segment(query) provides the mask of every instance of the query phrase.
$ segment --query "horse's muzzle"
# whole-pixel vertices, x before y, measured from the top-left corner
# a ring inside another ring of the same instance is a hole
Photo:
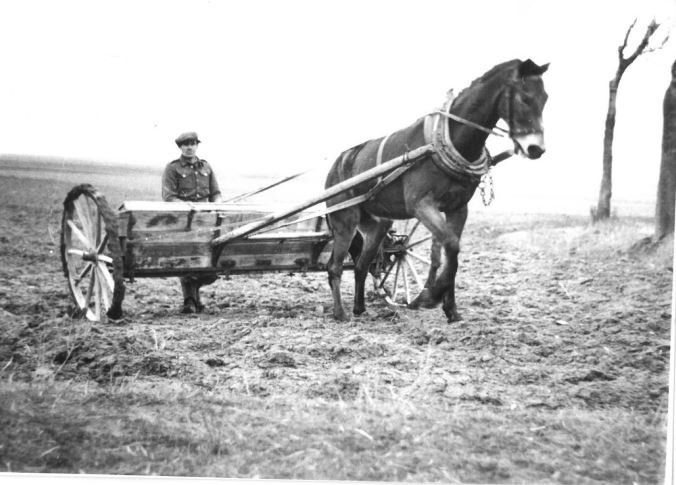
[[[527,151],[528,157],[531,159],[536,159],[540,158],[545,151],[545,149],[537,145],[529,145]]]
[[[543,155],[546,150],[545,146],[543,133],[531,133],[524,135],[519,135],[512,137],[515,145],[515,152],[520,153],[530,159],[538,159]]]

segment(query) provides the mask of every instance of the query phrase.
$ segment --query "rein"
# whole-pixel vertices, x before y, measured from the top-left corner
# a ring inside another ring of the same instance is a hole
[[[437,110],[431,113],[435,114],[439,114],[455,121],[461,123],[479,130],[491,135],[502,137],[508,136],[510,135],[510,131],[501,127],[497,126],[492,129],[488,128],[466,119],[446,111],[441,110]]]

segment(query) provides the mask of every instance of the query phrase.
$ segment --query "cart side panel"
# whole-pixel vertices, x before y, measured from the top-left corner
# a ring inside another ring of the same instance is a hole
[[[174,241],[192,241],[196,240],[211,241],[217,230],[228,231],[245,223],[262,217],[261,213],[255,212],[250,213],[234,214],[218,212],[187,211],[165,212],[138,211],[126,213],[125,234],[129,240],[155,240],[168,238]]]
[[[217,267],[230,272],[237,272],[275,270],[315,270],[324,269],[329,258],[333,242],[325,235],[318,234],[299,237],[288,237],[271,234],[265,237],[261,236],[231,242],[225,246],[216,264]]]
[[[212,267],[212,248],[209,242],[191,241],[166,241],[151,244],[127,242],[127,256],[133,263],[133,273],[137,276],[160,276],[187,275],[195,272],[242,273],[260,271],[309,271],[325,269],[331,252],[332,242],[323,236],[294,238],[276,236],[269,237],[234,241],[225,247],[217,260],[216,265]]]
[[[242,225],[264,217],[274,212],[268,208],[247,205],[206,203],[198,204],[189,204],[182,202],[155,202],[134,201],[125,203],[120,207],[119,217],[120,235],[129,239],[157,239],[168,233],[175,233],[177,239],[194,240],[197,236],[187,233],[195,233],[200,240],[210,240],[214,238],[217,231],[228,232]],[[318,216],[296,223],[284,228],[284,232],[327,232],[325,218]],[[276,231],[275,227],[306,217],[308,213],[302,212],[265,228],[266,231]]]
[[[194,241],[180,241],[149,244],[140,244],[127,241],[127,256],[133,262],[134,274],[141,276],[148,270],[159,275],[163,273],[170,274],[183,273],[188,274],[195,269],[207,269],[211,267],[211,247],[209,243]]]
[[[123,204],[119,214],[119,223],[124,246],[125,274],[129,276],[167,276],[184,275],[200,272],[239,273],[254,271],[315,270],[324,268],[330,255],[332,241],[327,233],[325,220],[319,216],[281,228],[276,232],[268,232],[226,244],[218,256],[210,242],[221,233],[242,224],[265,216],[269,211],[238,207],[200,204],[190,205],[178,203],[139,202]]]

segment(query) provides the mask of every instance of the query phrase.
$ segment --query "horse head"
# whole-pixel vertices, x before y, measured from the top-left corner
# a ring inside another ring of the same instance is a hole
[[[504,93],[501,97],[498,109],[500,117],[506,121],[509,127],[509,131],[515,147],[515,153],[523,155],[530,159],[538,159],[545,151],[544,135],[542,119],[543,109],[548,97],[541,77],[543,73],[547,71],[549,64],[539,66],[530,59],[518,63]]]

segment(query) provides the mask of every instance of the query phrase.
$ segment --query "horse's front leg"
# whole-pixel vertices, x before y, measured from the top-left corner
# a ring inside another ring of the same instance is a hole
[[[436,280],[438,270],[441,265],[441,244],[435,239],[437,238],[432,238],[430,253],[430,267],[425,285],[426,289],[432,286]]]
[[[448,271],[449,286],[443,296],[443,310],[449,322],[461,320],[461,317],[457,311],[455,296],[455,282],[458,266],[458,255],[460,247],[459,244],[466,221],[468,213],[467,204],[461,208],[453,212],[446,212],[447,229],[457,237],[457,247],[453,245],[450,252],[446,248],[447,264],[444,271]]]
[[[458,266],[458,255],[460,248],[460,238],[467,214],[467,207],[463,206],[460,210],[446,213],[446,218],[431,201],[419,204],[415,215],[431,233],[434,239],[443,247],[446,257],[446,262],[441,273],[434,282],[423,290],[410,305],[411,308],[432,308],[438,305],[443,299],[444,303],[443,309],[449,321],[455,321],[460,319],[456,309],[454,292],[455,278]]]
[[[434,243],[444,248],[447,258],[447,263],[440,276],[433,281],[428,275],[428,283],[423,290],[408,307],[415,309],[420,307],[427,308],[434,308],[440,303],[449,286],[448,256],[459,249],[459,241],[449,228],[443,215],[432,200],[424,199],[418,203],[415,213],[415,215],[430,232],[432,236]]]

